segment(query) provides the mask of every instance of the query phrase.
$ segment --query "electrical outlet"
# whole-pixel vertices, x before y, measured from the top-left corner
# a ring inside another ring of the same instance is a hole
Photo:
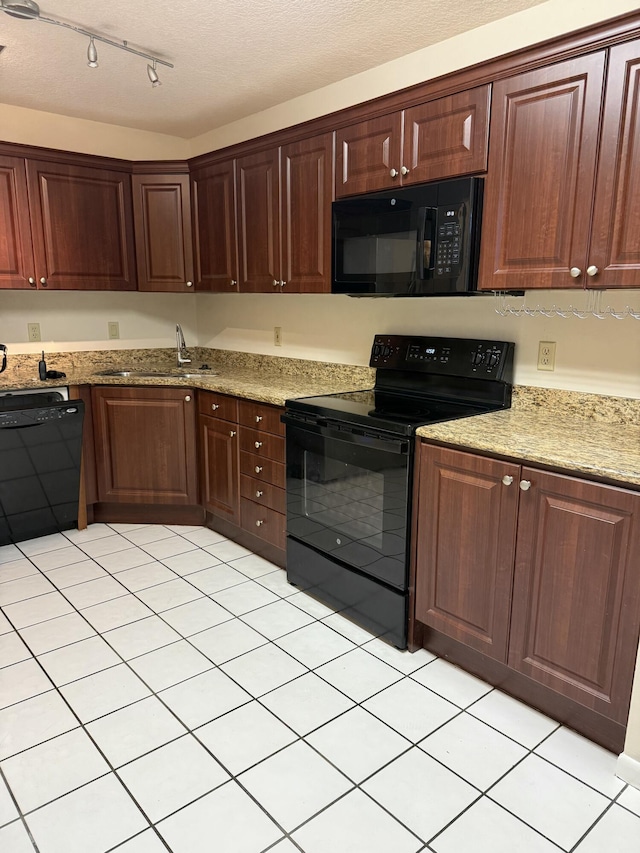
[[[277,326],[274,329],[274,346],[282,346],[282,332],[281,327]]]
[[[119,328],[119,323],[114,321],[108,321],[108,339],[120,339]]]
[[[28,341],[33,342],[37,342],[41,341],[40,323],[27,323],[28,335]]]
[[[555,367],[555,360],[556,342],[542,341],[539,342],[537,370],[554,371]]]

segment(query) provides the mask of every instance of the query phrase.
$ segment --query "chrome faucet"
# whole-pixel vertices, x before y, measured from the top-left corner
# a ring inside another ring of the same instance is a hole
[[[185,357],[187,353],[186,345],[182,329],[180,324],[176,324],[176,346],[177,366],[180,367],[185,364],[191,363],[191,358]]]

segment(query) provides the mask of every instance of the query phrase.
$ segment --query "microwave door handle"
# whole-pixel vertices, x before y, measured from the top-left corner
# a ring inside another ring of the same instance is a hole
[[[428,272],[433,270],[435,265],[435,231],[437,215],[437,208],[425,207],[419,208],[418,223],[417,248],[416,255],[419,279],[423,280],[428,277]]]

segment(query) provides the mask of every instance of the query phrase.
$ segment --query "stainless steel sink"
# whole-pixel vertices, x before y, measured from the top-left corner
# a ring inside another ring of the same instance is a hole
[[[217,375],[216,373],[208,370],[204,371],[183,371],[179,370],[165,371],[133,370],[121,370],[113,369],[111,370],[97,371],[95,375],[99,376],[110,377],[157,378],[167,378],[182,379],[212,377]]]

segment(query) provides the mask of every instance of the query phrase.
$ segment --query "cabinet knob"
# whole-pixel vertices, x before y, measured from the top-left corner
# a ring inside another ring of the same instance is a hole
[[[283,288],[286,286],[287,282],[283,280],[281,280],[280,283],[280,287]]]
[[[257,441],[255,441],[254,444],[255,448],[258,449],[261,447],[262,447],[263,442]]]
[[[191,287],[193,286],[193,282],[191,281],[187,281],[186,284],[187,287]]]
[[[237,280],[233,280],[233,278],[230,282],[230,286],[235,287],[233,286],[237,286]]]
[[[502,478],[502,483],[506,486],[510,486],[513,482],[513,477],[509,475],[504,475]]]
[[[527,491],[530,489],[531,485],[531,481],[527,480],[521,480],[519,484],[520,489],[523,491]]]
[[[40,279],[40,283],[43,287],[47,287],[47,280],[45,277],[41,277]]]
[[[596,276],[599,272],[599,268],[595,265],[591,265],[586,270],[587,274],[591,277]]]
[[[255,466],[255,473],[257,474],[261,473],[263,469],[262,466]]]
[[[410,169],[403,165],[400,171],[402,176],[407,176],[405,175],[409,174]]]
[[[34,277],[29,277],[28,280],[29,285],[32,287],[36,287],[36,281]]]
[[[256,520],[255,525],[256,523],[256,527],[259,527],[263,525],[264,523],[264,521],[262,520]]]
[[[184,398],[187,403],[191,401],[191,397],[190,395],[186,395],[185,398]]]
[[[230,433],[230,437],[232,437],[236,436],[237,432],[238,431],[231,430]]]
[[[261,416],[257,415],[256,417],[255,415],[255,421],[256,423],[260,423],[263,419],[263,416]]]
[[[272,284],[274,288],[278,286],[279,286],[279,281],[274,279],[272,282]]]
[[[220,407],[220,405],[216,403],[215,403],[211,405],[212,410],[215,411],[219,409]]]
[[[398,177],[397,176],[399,171],[394,168],[392,168],[389,173],[392,178]]]
[[[263,496],[263,491],[259,490],[256,490],[256,497],[259,498]]]
[[[576,267],[572,267],[570,270],[570,276],[574,278],[578,278],[581,274],[582,273],[581,269]]]

